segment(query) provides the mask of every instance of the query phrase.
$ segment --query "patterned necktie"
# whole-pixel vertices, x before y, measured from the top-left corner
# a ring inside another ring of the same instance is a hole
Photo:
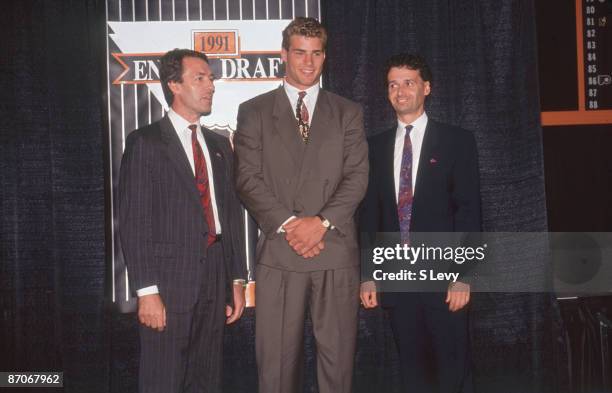
[[[304,142],[304,143],[308,143],[309,133],[309,114],[306,106],[303,101],[304,97],[307,93],[304,91],[298,92],[298,99],[296,107],[296,118],[298,122],[298,128]]]
[[[413,193],[412,186],[412,146],[410,138],[410,132],[413,128],[412,124],[405,127],[406,133],[404,142],[399,181],[398,206],[398,214],[400,226],[401,240],[403,244],[409,244],[409,235],[412,212]]]
[[[191,138],[194,161],[196,185],[199,191],[201,204],[204,211],[205,217],[209,230],[207,242],[208,246],[215,242],[216,236],[215,224],[211,197],[209,181],[206,160],[202,149],[197,139],[197,125],[193,124],[188,127],[191,131]]]

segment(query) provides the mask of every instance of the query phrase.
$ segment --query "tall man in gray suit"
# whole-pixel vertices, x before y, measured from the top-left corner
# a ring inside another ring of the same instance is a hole
[[[119,219],[122,248],[129,271],[130,285],[137,291],[141,346],[139,378],[139,391],[143,393],[220,392],[221,376],[223,325],[237,320],[241,315],[245,305],[243,284],[246,274],[243,255],[240,206],[232,180],[233,166],[232,151],[228,140],[201,126],[200,117],[211,112],[214,78],[205,55],[195,51],[174,49],[161,58],[160,77],[165,97],[171,108],[167,115],[159,121],[130,133],[127,139],[121,167],[119,190]]]
[[[310,311],[317,348],[317,374],[320,393],[350,393],[357,328],[359,283],[359,254],[354,213],[367,188],[368,174],[367,146],[363,126],[362,110],[358,104],[319,88],[319,81],[325,57],[326,32],[323,26],[313,18],[297,18],[283,31],[282,58],[286,68],[284,84],[276,89],[245,102],[239,107],[237,131],[234,138],[236,163],[236,185],[239,195],[258,223],[262,232],[257,248],[256,325],[256,355],[258,367],[260,393],[288,393],[301,391],[303,368],[303,333],[306,308]]]

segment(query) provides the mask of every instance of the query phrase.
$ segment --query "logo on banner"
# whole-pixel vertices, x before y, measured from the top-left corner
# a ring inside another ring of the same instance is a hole
[[[240,51],[240,38],[237,30],[216,31],[210,30],[193,30],[192,35],[192,49],[206,54],[209,59],[210,66],[217,78],[228,81],[273,81],[282,79],[279,71],[281,62],[280,51]],[[159,83],[160,79],[159,73],[160,59],[164,53],[112,53],[113,58],[123,67],[123,72],[114,80],[112,84],[130,84]]]

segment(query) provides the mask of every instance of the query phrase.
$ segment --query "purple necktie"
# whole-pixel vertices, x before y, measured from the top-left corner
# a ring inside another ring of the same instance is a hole
[[[398,216],[399,220],[402,244],[409,244],[409,236],[412,211],[413,194],[412,185],[412,146],[410,138],[410,133],[413,128],[412,124],[405,127],[406,132],[404,142],[399,178],[398,209]]]

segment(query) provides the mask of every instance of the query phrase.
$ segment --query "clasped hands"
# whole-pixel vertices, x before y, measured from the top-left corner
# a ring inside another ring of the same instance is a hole
[[[311,258],[317,256],[325,248],[323,238],[327,230],[323,225],[319,217],[314,216],[310,217],[294,218],[282,226],[285,231],[285,238],[294,251],[299,255],[305,258]]]

